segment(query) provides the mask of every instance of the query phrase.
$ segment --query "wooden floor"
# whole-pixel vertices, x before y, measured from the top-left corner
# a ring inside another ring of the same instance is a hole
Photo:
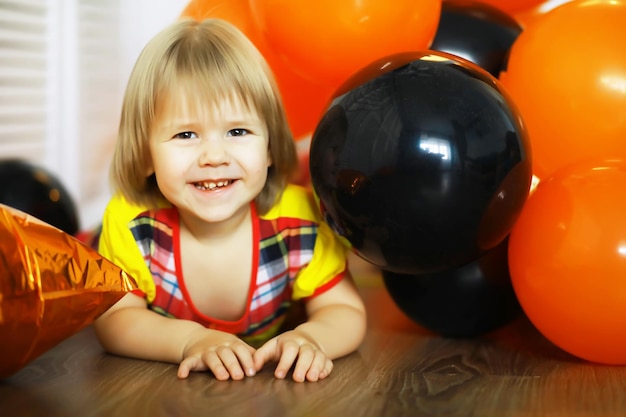
[[[590,364],[572,357],[550,344],[523,317],[487,336],[466,340],[446,339],[426,332],[403,315],[389,298],[377,275],[358,281],[367,303],[370,321],[367,338],[358,352],[335,362],[335,370],[329,379],[316,383],[295,383],[290,380],[274,380],[271,368],[245,381],[218,382],[209,373],[196,373],[186,380],[176,379],[176,366],[117,357],[104,353],[95,339],[91,328],[87,328],[45,354],[13,376],[0,382],[0,416],[82,416],[151,416],[256,416],[260,417],[295,416],[394,416],[626,416],[626,368]]]

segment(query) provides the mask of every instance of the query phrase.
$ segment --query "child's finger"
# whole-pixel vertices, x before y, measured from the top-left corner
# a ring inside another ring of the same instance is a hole
[[[325,365],[321,372],[319,376],[320,379],[324,379],[329,376],[332,371],[334,365],[332,361],[332,360],[326,358],[325,363]]]
[[[256,370],[254,361],[253,357],[254,349],[247,345],[243,344],[239,344],[234,346],[233,345],[233,350],[242,368],[246,375],[250,377],[256,375]]]
[[[185,379],[189,376],[190,370],[190,368],[186,361],[184,361],[179,364],[179,367],[177,373],[177,377],[180,379]]]
[[[315,351],[315,355],[312,362],[310,367],[306,375],[306,380],[314,382],[323,379],[330,373],[327,369],[329,363],[332,370],[332,362],[320,351]]]
[[[304,382],[310,374],[313,380],[317,380],[317,376],[322,367],[315,369],[313,368],[316,355],[315,349],[308,345],[304,345],[299,347],[298,357],[294,368],[292,377],[295,382]]]
[[[296,342],[288,341],[282,344],[282,351],[277,365],[274,373],[276,378],[281,379],[285,378],[290,369],[294,363],[299,354],[300,347]]]
[[[208,351],[203,354],[203,362],[214,375],[216,379],[223,381],[228,380],[230,376],[229,372],[224,365],[221,359],[215,351]]]
[[[244,378],[245,374],[239,361],[239,359],[235,353],[231,348],[227,347],[221,347],[217,349],[217,355],[221,363],[228,373],[233,380],[240,380]]]
[[[199,367],[203,366],[202,360],[198,356],[193,356],[184,359],[179,365],[177,373],[178,378],[183,379],[187,378],[191,371],[195,370]]]
[[[277,344],[276,339],[271,339],[262,346],[256,350],[253,355],[254,366],[257,372],[263,367],[265,363],[272,361],[277,361],[279,358],[279,352],[277,352]]]

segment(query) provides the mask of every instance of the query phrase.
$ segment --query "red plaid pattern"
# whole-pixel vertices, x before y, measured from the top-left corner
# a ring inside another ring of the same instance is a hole
[[[291,303],[293,285],[299,272],[308,265],[312,258],[319,226],[313,221],[289,217],[282,217],[275,219],[265,219],[258,217],[252,204],[255,250],[255,257],[254,261],[258,268],[253,275],[251,284],[252,298],[243,317],[236,321],[225,321],[208,317],[196,309],[187,292],[180,271],[179,224],[178,211],[174,208],[166,208],[143,212],[130,223],[131,231],[150,270],[156,289],[156,297],[149,306],[152,310],[167,316],[196,321],[207,327],[229,332],[244,337],[257,336],[276,329],[283,319]],[[331,287],[341,279],[342,275],[338,275],[315,292],[314,296]]]

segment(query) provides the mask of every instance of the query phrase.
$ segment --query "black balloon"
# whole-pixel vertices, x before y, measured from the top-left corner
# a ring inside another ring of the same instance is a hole
[[[508,266],[508,238],[500,244],[477,260],[458,268],[431,274],[415,275],[406,275],[383,271],[384,284],[395,303],[408,317],[423,327],[447,337],[474,337],[494,330],[508,323],[520,315],[522,311],[517,299],[511,283]]]
[[[348,81],[341,91],[348,91],[333,101],[314,132],[310,153],[311,182],[320,200],[320,207],[331,227],[350,242],[358,255],[382,269],[400,273],[421,273],[445,270],[473,261],[505,239],[518,216],[527,197],[531,179],[531,171],[528,139],[518,114],[494,77],[473,64],[442,52],[428,51],[413,54],[413,60],[385,72],[381,61],[355,75],[353,86]]]
[[[69,193],[57,178],[45,169],[23,160],[9,159],[0,161],[0,203],[18,209],[35,217],[71,235],[77,234],[79,228],[79,221],[76,206]]]
[[[504,12],[490,5],[478,2],[470,1],[449,0],[443,2],[438,28],[430,48],[434,50],[450,53],[471,61],[491,73],[494,77],[498,77],[500,73],[506,66],[507,56],[512,45],[523,29],[515,19]]]

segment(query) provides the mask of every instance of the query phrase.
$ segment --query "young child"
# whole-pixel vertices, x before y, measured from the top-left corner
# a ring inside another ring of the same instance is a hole
[[[333,370],[332,360],[355,351],[363,340],[366,324],[365,308],[346,267],[348,250],[322,220],[311,192],[287,182],[298,167],[295,147],[273,76],[259,52],[241,32],[227,22],[211,19],[200,22],[186,20],[174,23],[151,40],[143,50],[131,74],[124,99],[119,132],[111,173],[116,192],[106,209],[99,246],[101,254],[123,268],[136,279],[141,290],[128,294],[98,319],[94,327],[105,350],[120,355],[179,364],[178,378],[186,378],[191,371],[210,370],[218,380],[239,380],[256,374],[267,362],[277,362],[274,372],[276,378],[285,378],[292,368],[294,381],[315,381],[326,378]],[[277,332],[293,300],[304,300],[308,320],[290,330]]]

